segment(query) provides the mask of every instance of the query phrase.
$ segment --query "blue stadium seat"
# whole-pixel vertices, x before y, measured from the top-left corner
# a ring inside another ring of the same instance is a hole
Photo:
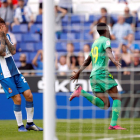
[[[42,15],[38,15],[36,18],[36,23],[42,23]]]
[[[80,32],[82,29],[82,25],[81,25],[78,23],[74,23],[73,25],[72,23],[71,30],[73,32]]]
[[[139,27],[140,29],[140,23],[137,23],[137,27]]]
[[[89,30],[90,32],[90,28],[91,24],[90,22],[85,22],[84,25],[84,30]]]
[[[135,32],[135,40],[140,40],[140,32]]]
[[[32,61],[36,55],[38,53],[35,52],[30,53],[30,56],[29,57],[31,63]],[[40,57],[37,59],[40,60]]]
[[[35,24],[31,26],[30,31],[32,33],[39,33],[37,32],[42,33],[42,24]]]
[[[21,62],[17,61],[15,63],[18,68],[21,66]]]
[[[76,38],[76,34],[72,33],[62,33],[60,38],[64,40],[75,40]]]
[[[37,42],[39,43],[35,43],[35,50],[37,51],[43,48],[43,46],[42,42]]]
[[[66,49],[67,43],[63,42],[62,43],[58,42],[59,43],[56,43],[55,47],[57,52],[66,52]]]
[[[85,15],[72,15],[71,20],[72,23],[80,23],[85,21]]]
[[[111,14],[111,16],[115,22],[116,23],[118,19],[118,15],[116,14]]]
[[[65,15],[62,19],[62,23],[68,23],[69,22],[69,18],[71,18],[67,15]]]
[[[17,25],[13,26],[12,31],[14,33],[24,33],[28,32],[28,25],[26,24],[20,24],[22,25]]]
[[[90,15],[89,18],[88,22],[89,20],[89,22],[93,22],[97,20],[102,16],[99,15]]]
[[[20,47],[21,51],[27,52],[31,52],[35,51],[35,47],[34,43],[20,43]]]
[[[136,43],[133,44],[135,50],[140,50],[140,44]]]
[[[72,44],[74,44],[74,50],[75,52],[79,52],[81,50],[80,46],[80,42],[76,42]]]
[[[38,34],[24,34],[23,37],[23,41],[28,42],[36,42],[40,41],[40,35]]]
[[[22,34],[15,34],[15,39],[16,37],[17,42],[21,42],[23,39],[23,38]]]
[[[63,26],[63,33],[72,32],[72,26],[70,25],[66,26]]]
[[[19,61],[20,55],[23,53],[15,53],[17,54],[13,55],[13,57],[15,61]],[[27,62],[29,62],[29,55],[26,51],[26,53],[24,51],[24,54],[26,54],[26,58]]]
[[[77,34],[77,39],[92,40],[93,40],[93,36],[89,34],[89,31],[84,32],[79,34]]]
[[[111,47],[114,48],[118,48],[119,47],[119,43],[115,42],[112,41],[111,43]]]

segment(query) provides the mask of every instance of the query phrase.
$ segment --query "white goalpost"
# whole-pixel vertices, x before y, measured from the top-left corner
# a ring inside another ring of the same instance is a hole
[[[55,100],[54,81],[54,44],[55,46],[54,37],[54,5],[53,0],[44,0],[43,3],[43,80],[44,84],[43,99],[43,116],[44,132],[44,136],[43,134],[44,140],[54,140],[55,136]]]

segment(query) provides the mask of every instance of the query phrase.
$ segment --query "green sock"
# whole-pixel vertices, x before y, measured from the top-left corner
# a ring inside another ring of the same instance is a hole
[[[104,109],[104,103],[101,99],[90,94],[83,90],[81,90],[81,95],[83,96],[89,101],[93,104],[96,105],[96,106],[102,108],[100,109]]]
[[[119,100],[115,100],[113,101],[112,112],[112,117],[110,125],[113,126],[117,125],[117,121],[120,113],[121,107],[121,101]]]

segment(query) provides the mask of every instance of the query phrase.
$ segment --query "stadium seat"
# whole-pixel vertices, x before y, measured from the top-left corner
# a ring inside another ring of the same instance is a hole
[[[22,25],[17,25],[13,26],[12,31],[14,33],[24,33],[28,32],[28,25],[26,24],[20,24]]]
[[[79,34],[77,34],[77,39],[92,40],[93,40],[93,36],[89,34],[89,31],[84,32]]]
[[[17,61],[15,63],[18,68],[21,66],[21,62]]]
[[[30,52],[29,59],[31,63],[32,61],[36,55],[37,53],[36,52],[32,52],[31,54]],[[37,59],[40,60],[40,57]]]
[[[89,20],[89,22],[93,22],[97,20],[102,16],[99,15],[90,15],[89,18],[88,22]]]
[[[118,20],[118,15],[116,14],[111,14],[111,16],[115,22],[115,24]]]
[[[135,40],[140,40],[140,32],[135,32]]]
[[[32,33],[42,33],[42,24],[35,24],[31,26],[30,31]]]
[[[111,43],[111,47],[114,48],[118,48],[119,47],[119,43],[115,42],[112,41]]]
[[[72,26],[70,25],[66,25],[68,26],[63,26],[63,31],[64,33],[71,32],[72,32]]]
[[[80,23],[85,21],[85,15],[72,15],[71,20],[72,23]]]
[[[62,23],[68,23],[69,22],[70,16],[66,15],[62,18]]]
[[[37,42],[39,43],[35,43],[35,50],[37,51],[43,48],[43,46],[42,42]]]
[[[42,15],[38,15],[36,18],[36,23],[42,23]]]
[[[140,23],[137,23],[137,27],[140,28]]]
[[[66,47],[67,43],[63,42],[62,43],[60,42],[58,43],[56,43],[55,47],[57,52],[66,52]]]
[[[80,32],[82,29],[82,25],[81,25],[78,23],[79,24],[75,23],[73,25],[72,23],[71,30],[73,32]]]
[[[63,40],[75,40],[76,38],[76,34],[72,33],[62,33],[60,38]]]
[[[13,57],[15,61],[19,61],[20,55],[23,53],[15,53],[17,54],[13,55]],[[31,62],[29,60],[29,55],[26,51],[26,53],[24,51],[24,54],[26,54],[26,57],[27,62]]]
[[[80,46],[80,42],[76,42],[72,44],[74,44],[74,50],[75,52],[79,52],[81,50]]]
[[[40,41],[40,35],[38,34],[24,34],[23,37],[23,41],[28,42],[36,42]]]
[[[21,42],[23,39],[23,38],[22,34],[15,34],[15,39],[16,37],[17,42]]]
[[[19,44],[21,51],[27,52],[31,52],[35,51],[35,47],[34,43],[20,43],[20,46]]]

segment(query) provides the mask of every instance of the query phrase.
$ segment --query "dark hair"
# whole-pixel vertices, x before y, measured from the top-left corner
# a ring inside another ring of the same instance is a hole
[[[104,7],[102,7],[101,10],[105,10],[103,11],[107,12],[107,9]]]
[[[96,22],[100,23],[100,19],[101,20],[104,18],[105,18],[107,24],[107,17],[105,16],[101,16],[103,17],[99,18],[99,20]]]
[[[76,66],[78,66],[78,63],[77,56],[72,55],[70,58],[70,62],[72,65],[72,58],[75,58],[76,60]]]
[[[5,24],[5,22],[0,16],[0,24]]]
[[[97,24],[97,32],[100,34],[98,35],[102,35],[108,30],[109,30],[107,25],[104,23],[101,23]]]

